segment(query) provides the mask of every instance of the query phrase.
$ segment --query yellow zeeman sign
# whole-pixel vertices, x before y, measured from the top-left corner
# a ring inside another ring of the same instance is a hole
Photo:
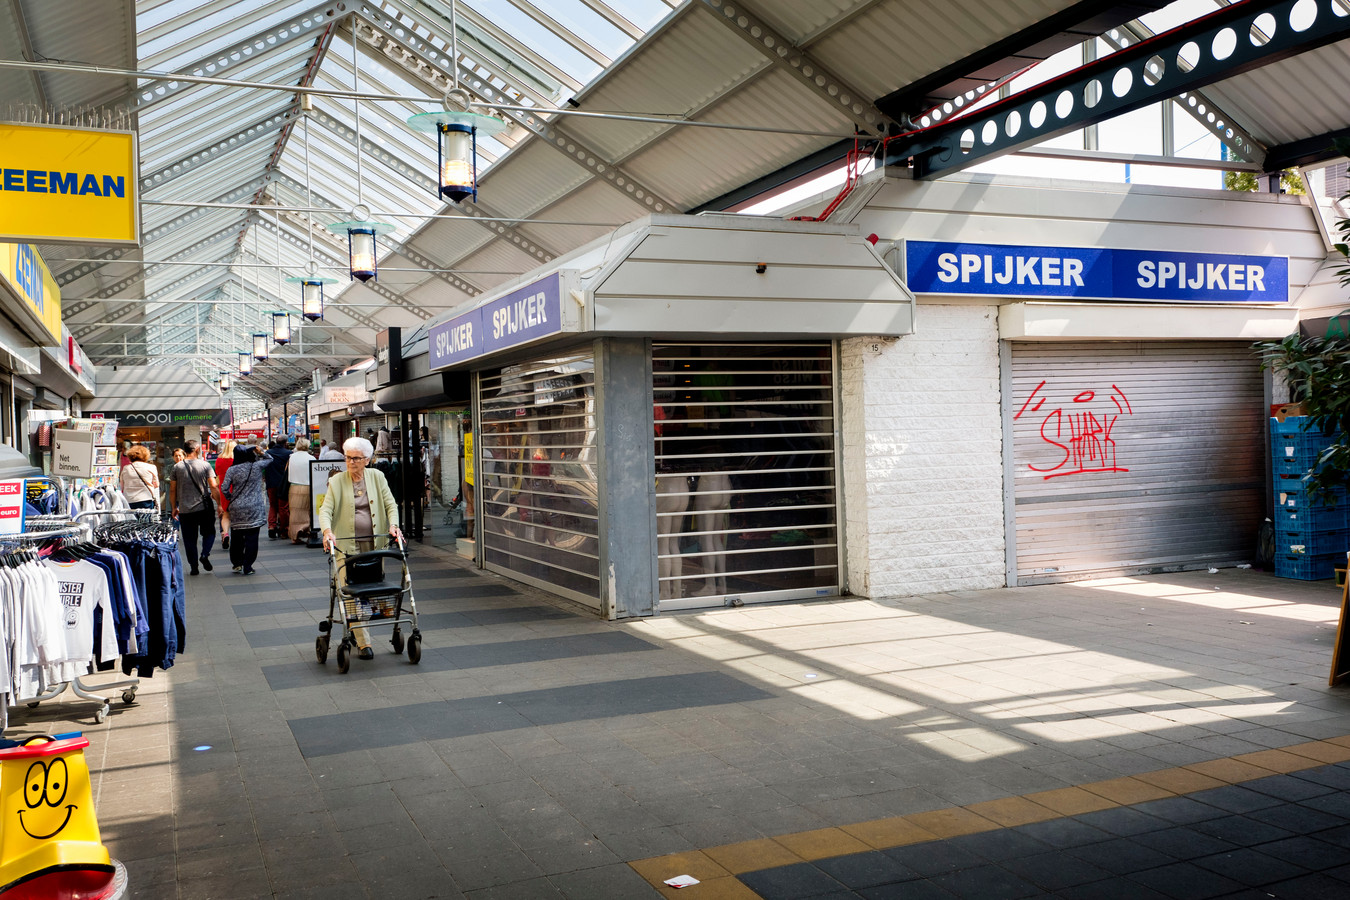
[[[138,161],[136,134],[129,132],[0,122],[0,239],[22,242],[50,242],[139,244]]]

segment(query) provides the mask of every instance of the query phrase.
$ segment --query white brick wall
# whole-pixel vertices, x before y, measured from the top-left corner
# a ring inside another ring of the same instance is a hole
[[[841,346],[843,460],[850,591],[875,598],[997,587],[1005,584],[1003,482],[997,307],[990,305],[919,305],[916,314],[916,333],[889,342],[872,338],[847,339]]]

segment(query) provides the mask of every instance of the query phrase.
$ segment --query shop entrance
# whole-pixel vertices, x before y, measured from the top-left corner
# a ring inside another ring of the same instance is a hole
[[[600,604],[599,527],[593,354],[536,360],[482,373],[479,380],[480,419],[475,447],[476,488],[480,496],[482,514],[477,528],[485,565],[598,609]]]
[[[654,344],[652,352],[659,591],[659,609],[679,609],[832,595],[840,590],[835,427],[834,354],[829,342],[783,342],[768,344]]]

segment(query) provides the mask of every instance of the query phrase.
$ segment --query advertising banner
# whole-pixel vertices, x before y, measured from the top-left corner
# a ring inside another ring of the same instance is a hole
[[[1279,257],[1173,251],[1148,251],[1096,248],[999,245],[906,240],[906,283],[914,293],[1088,300],[1092,299],[1167,302],[1284,303],[1288,301],[1288,257]]]
[[[138,162],[136,133],[32,124],[0,123],[0,146],[5,147],[5,157],[0,166],[0,239],[22,242],[135,245],[139,243]]]
[[[0,535],[18,534],[23,531],[24,521],[24,479],[9,479],[0,481]]]

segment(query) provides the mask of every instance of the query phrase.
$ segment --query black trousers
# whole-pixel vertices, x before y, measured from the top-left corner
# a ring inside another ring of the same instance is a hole
[[[247,571],[252,570],[258,554],[260,525],[259,527],[243,528],[235,527],[231,528],[230,560],[233,567],[242,567]]]
[[[198,569],[198,536],[201,540],[200,557],[207,557],[214,544],[215,534],[215,512],[213,507],[199,511],[179,513],[179,520],[186,556],[190,569],[194,571]]]

